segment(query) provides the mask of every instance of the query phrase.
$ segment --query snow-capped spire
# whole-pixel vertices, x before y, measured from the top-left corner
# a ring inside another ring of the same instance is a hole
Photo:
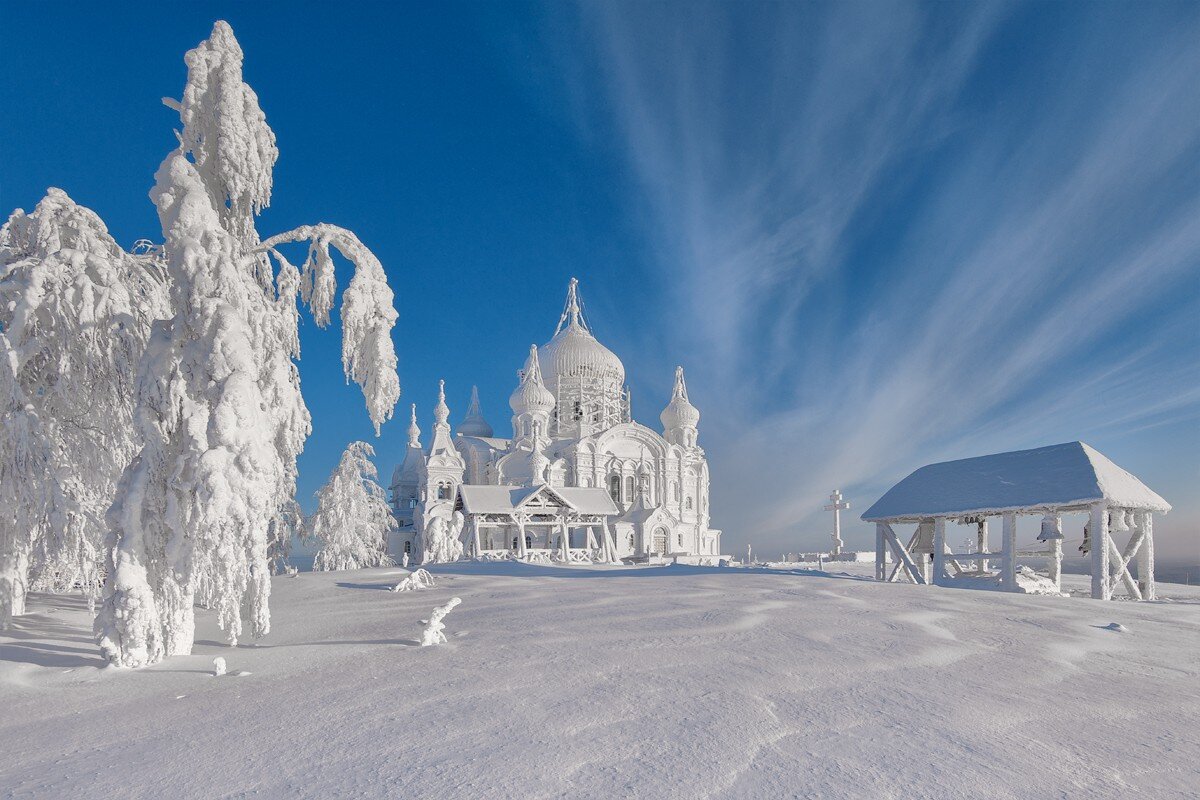
[[[689,401],[682,366],[676,366],[675,379],[672,399],[660,415],[660,419],[664,427],[664,436],[671,442],[687,447],[695,446],[700,412]]]
[[[437,427],[448,427],[448,420],[450,411],[446,403],[444,384],[444,380],[439,380],[439,389],[438,402],[434,409],[435,413],[435,423]]]
[[[408,447],[413,448],[420,448],[420,443],[419,438],[421,432],[417,420],[416,405],[414,402],[411,406],[411,411],[410,424],[407,429],[408,439]]]
[[[493,437],[494,431],[482,415],[477,385],[473,385],[469,407],[463,420],[459,425],[457,431],[460,436],[483,437]]]
[[[578,278],[571,277],[565,307],[555,331],[556,336],[565,326],[579,328],[591,333],[582,316],[581,306],[578,297]]]

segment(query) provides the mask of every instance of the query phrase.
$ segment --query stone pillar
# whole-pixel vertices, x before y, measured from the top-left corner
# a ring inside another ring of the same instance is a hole
[[[518,518],[518,555],[521,559],[525,559],[527,556],[527,550],[525,528],[524,520]]]

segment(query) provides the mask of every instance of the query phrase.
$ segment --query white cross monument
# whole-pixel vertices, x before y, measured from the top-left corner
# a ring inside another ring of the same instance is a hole
[[[829,511],[833,511],[834,517],[833,544],[832,555],[841,555],[843,550],[843,542],[840,536],[840,510],[848,510],[850,506],[849,502],[842,502],[843,498],[840,490],[835,489],[830,496],[831,503],[825,506],[824,510]]]

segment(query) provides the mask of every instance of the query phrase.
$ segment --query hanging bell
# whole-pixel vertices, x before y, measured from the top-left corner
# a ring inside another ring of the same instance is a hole
[[[1130,530],[1127,519],[1127,513],[1125,509],[1114,508],[1110,510],[1109,517],[1109,528],[1110,532],[1125,532]]]
[[[934,551],[934,522],[931,520],[921,522],[918,527],[917,536],[912,552],[914,554],[932,554]]]
[[[1064,538],[1061,525],[1061,517],[1056,514],[1046,514],[1041,521],[1041,531],[1038,537],[1038,541],[1048,541],[1061,540]]]

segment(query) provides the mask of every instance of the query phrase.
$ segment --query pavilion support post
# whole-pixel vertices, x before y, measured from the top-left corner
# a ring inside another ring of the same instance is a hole
[[[1143,539],[1141,546],[1138,552],[1138,582],[1143,600],[1156,600],[1156,590],[1154,574],[1155,565],[1154,560],[1152,512],[1148,511],[1143,511],[1138,514],[1138,527]]]
[[[564,563],[570,563],[570,553],[569,530],[565,518],[561,518],[559,524],[559,534],[562,553],[562,559]]]
[[[1106,503],[1100,502],[1091,506],[1090,517],[1091,594],[1093,599],[1110,600],[1112,595],[1109,563],[1108,530],[1108,517]]]
[[[479,559],[481,554],[480,537],[480,524],[478,518],[472,517],[472,533],[473,555],[474,559]]]
[[[607,517],[605,517],[603,523],[604,550],[606,559],[610,563],[617,563],[618,557],[614,536],[609,522]]]
[[[1110,595],[1115,592],[1117,579],[1121,581],[1129,595],[1137,600],[1143,599],[1140,589],[1128,569],[1128,560],[1117,548],[1113,540],[1110,536],[1107,541],[1109,549],[1111,571],[1109,579]],[[1136,534],[1135,541],[1131,543],[1132,547],[1137,547]],[[1134,551],[1130,550],[1130,558]]]
[[[1063,551],[1062,539],[1053,539],[1051,542],[1049,565],[1049,577],[1054,583],[1057,590],[1061,591],[1061,582]]]
[[[945,546],[945,518],[937,518],[934,523],[933,551],[933,569],[932,584],[939,585],[944,583],[947,577],[946,573]]]
[[[1001,585],[1005,591],[1016,592],[1018,588],[1016,580],[1016,515],[1013,511],[1003,514],[1002,521],[1002,537],[1003,535]],[[981,527],[981,540],[986,538],[986,530]]]
[[[876,581],[887,581],[887,575],[886,540],[884,529],[884,523],[876,522]]]
[[[527,550],[525,528],[524,520],[518,519],[518,555],[523,561],[527,556]]]
[[[979,520],[977,524],[977,552],[982,553],[990,552],[989,547],[989,538],[988,521],[986,517]],[[978,571],[986,573],[990,571],[990,565],[988,560],[982,560],[978,562]]]

